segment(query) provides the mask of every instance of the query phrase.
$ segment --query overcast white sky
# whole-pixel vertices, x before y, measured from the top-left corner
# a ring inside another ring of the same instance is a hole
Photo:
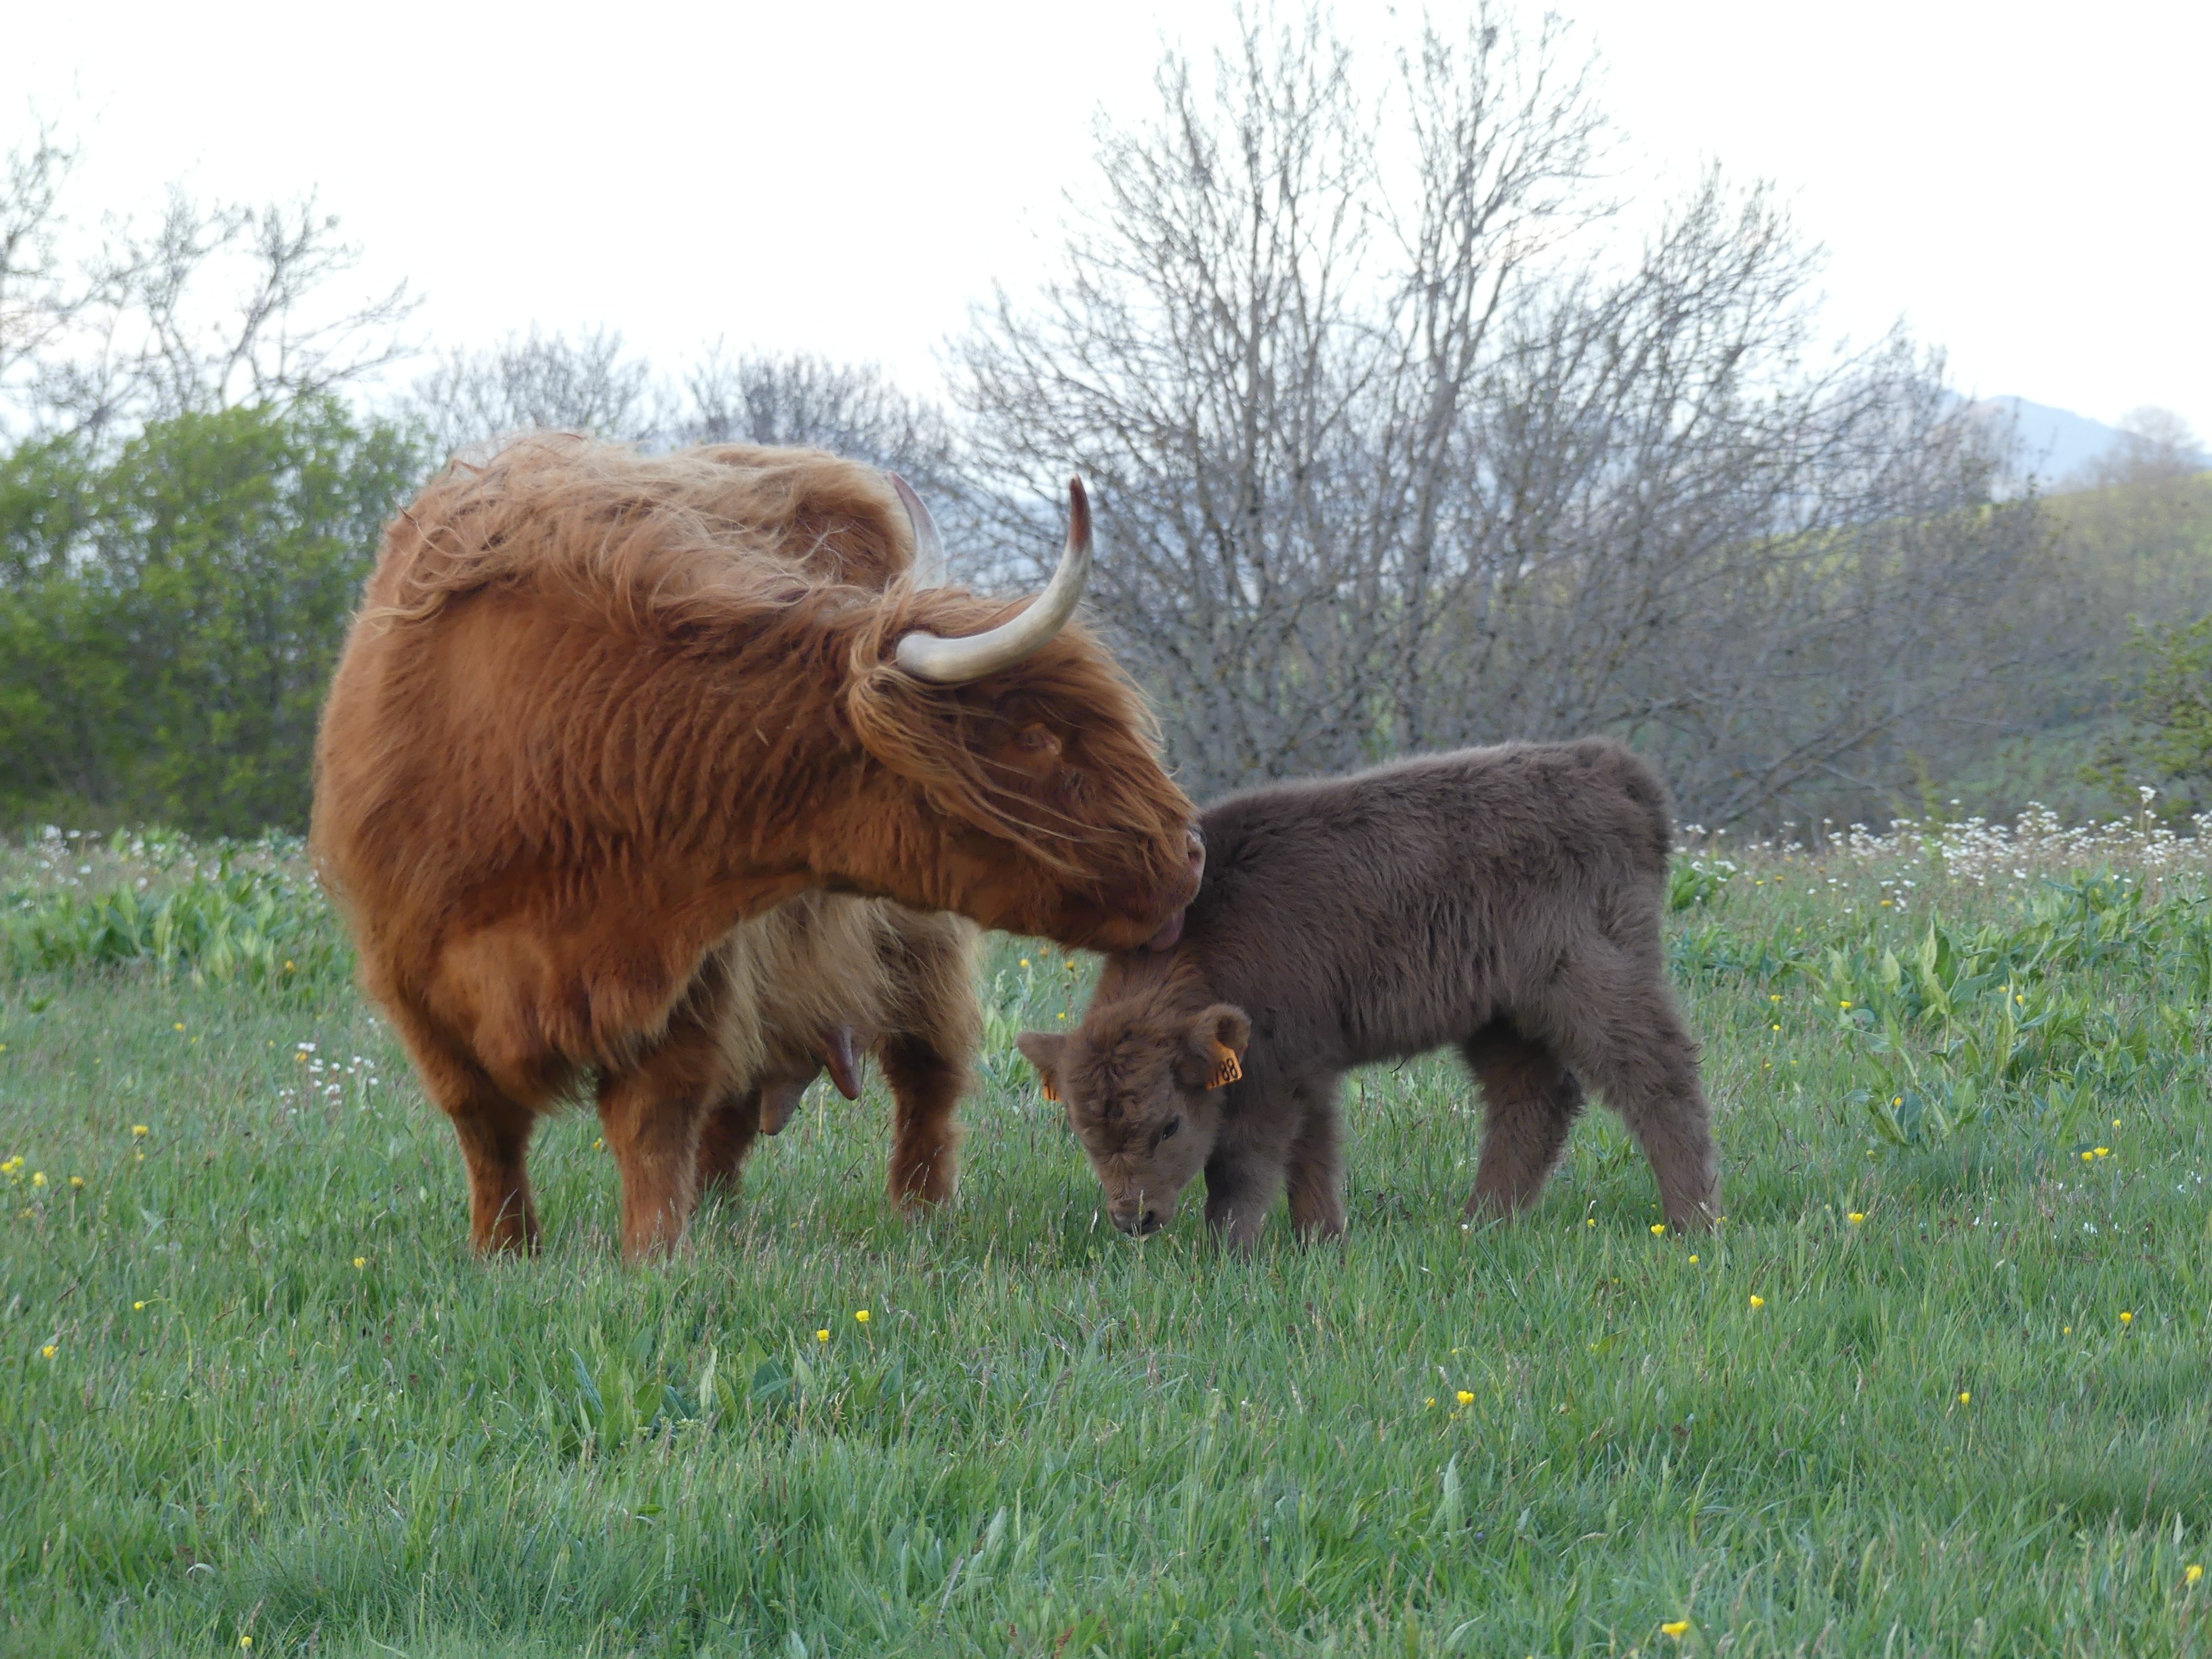
[[[465,5],[40,4],[0,0],[0,147],[24,131],[32,104],[75,126],[88,155],[81,208],[146,208],[178,176],[207,195],[255,199],[318,189],[384,277],[408,276],[429,298],[419,322],[439,343],[483,343],[525,324],[618,325],[638,348],[674,357],[712,340],[880,360],[918,390],[934,380],[935,351],[996,279],[1021,289],[1052,262],[1065,189],[1088,191],[1093,115],[1141,116],[1163,36],[1203,50],[1227,30],[1229,0],[1105,7],[999,4]],[[2011,392],[2109,421],[2140,403],[2167,405],[2212,436],[2212,3],[2164,0],[2099,7],[2026,0],[1583,0],[1565,6],[1607,62],[1606,97],[1643,167],[1685,178],[1706,157],[1783,185],[1803,228],[1832,251],[1826,284],[1836,327],[1863,337],[1899,317],[1951,352],[1956,378],[1970,392]],[[1339,27],[1379,52],[1401,29],[1382,0],[1343,0]]]

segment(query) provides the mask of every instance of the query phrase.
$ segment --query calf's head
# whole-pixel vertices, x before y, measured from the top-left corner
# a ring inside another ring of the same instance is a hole
[[[1223,1121],[1223,1090],[1240,1079],[1252,1027],[1243,1011],[1227,1004],[1176,1007],[1161,998],[1122,1006],[1095,1007],[1073,1033],[1024,1032],[1017,1044],[1040,1074],[1047,1097],[1064,1101],[1069,1120],[1105,1190],[1109,1219],[1122,1232],[1143,1236],[1172,1221],[1183,1188],[1208,1160],[1218,1139]]]

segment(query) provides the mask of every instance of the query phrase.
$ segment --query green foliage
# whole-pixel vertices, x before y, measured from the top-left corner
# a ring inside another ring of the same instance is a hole
[[[67,438],[27,443],[0,459],[0,821],[48,817],[80,821],[159,820],[204,833],[250,835],[267,826],[305,827],[315,716],[381,524],[422,471],[416,441],[389,425],[360,426],[335,402],[234,409],[155,423],[111,456]]]
[[[2205,810],[2212,781],[2212,614],[2190,623],[2136,628],[2131,647],[2141,665],[2141,677],[2124,705],[2130,726],[2111,739],[2083,776],[2108,787],[2118,799],[2135,805],[2136,787],[2153,779],[2164,787],[2163,814],[2177,818]]]
[[[154,968],[150,953],[0,981],[0,1190],[10,1222],[0,1237],[0,1651],[370,1655],[1152,1655],[2202,1653],[2208,1638],[2212,1425],[2202,1370],[2212,1290],[2212,1148],[2203,1115],[2209,916],[2196,875],[1955,883],[1904,918],[1875,869],[1775,867],[1753,854],[1670,922],[1717,1110],[1729,1221],[1701,1238],[1662,1235],[1648,1169],[1608,1112],[1588,1114],[1544,1200],[1512,1225],[1460,1227],[1481,1118],[1448,1058],[1362,1073],[1347,1091],[1351,1232],[1340,1247],[1297,1249],[1279,1224],[1249,1262],[1214,1253],[1195,1215],[1139,1244],[1103,1225],[1094,1178],[1009,1042],[1080,1005],[1085,973],[1059,951],[1000,945],[957,1204],[929,1221],[901,1220],[879,1194],[890,1109],[878,1086],[856,1107],[815,1093],[670,1264],[630,1273],[616,1260],[616,1179],[586,1115],[549,1123],[532,1155],[548,1239],[541,1258],[488,1267],[466,1255],[466,1191],[448,1126],[421,1097],[390,1031],[334,973],[304,988]],[[222,887],[263,852],[58,839],[0,853],[37,908],[109,908],[145,863],[152,896]],[[1873,1091],[1911,1065],[1926,1097],[1887,1133],[1869,1116]],[[264,931],[326,923],[295,863]]]
[[[353,959],[340,929],[319,892],[283,872],[233,868],[227,856],[215,873],[201,874],[152,897],[126,887],[93,894],[12,892],[0,905],[0,970],[17,975],[112,967],[147,967],[164,975],[184,974],[194,981],[297,998],[345,978]]]

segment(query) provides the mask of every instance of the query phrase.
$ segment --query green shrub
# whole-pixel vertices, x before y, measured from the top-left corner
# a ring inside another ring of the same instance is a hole
[[[125,886],[84,895],[68,891],[14,895],[0,921],[0,965],[12,975],[137,965],[214,984],[236,984],[280,994],[325,990],[350,971],[351,954],[325,898],[308,884],[280,872],[233,868],[227,855],[216,874],[199,874],[152,898]]]

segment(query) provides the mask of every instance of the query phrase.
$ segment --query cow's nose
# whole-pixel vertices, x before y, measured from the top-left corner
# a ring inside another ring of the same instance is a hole
[[[1146,1209],[1139,1217],[1136,1230],[1139,1236],[1147,1235],[1157,1230],[1160,1224],[1158,1212],[1152,1209]]]
[[[1138,1231],[1141,1220],[1139,1206],[1133,1202],[1110,1206],[1109,1214],[1112,1224],[1117,1230],[1125,1233],[1133,1233]]]

